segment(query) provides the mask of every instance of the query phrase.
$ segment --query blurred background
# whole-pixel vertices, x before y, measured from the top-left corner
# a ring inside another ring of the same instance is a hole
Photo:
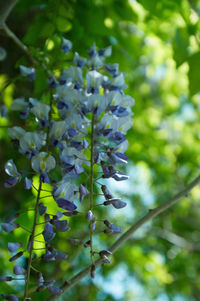
[[[60,42],[62,36],[73,41],[73,50],[78,52],[81,56],[87,56],[87,50],[95,42],[98,48],[112,45],[113,51],[110,63],[119,63],[121,71],[126,73],[127,93],[135,99],[133,128],[128,132],[129,147],[126,153],[129,157],[127,172],[130,177],[129,181],[118,183],[110,182],[110,190],[128,202],[127,207],[116,212],[109,209],[107,215],[125,230],[151,208],[166,201],[196,177],[200,172],[200,19],[200,1],[194,0],[73,0],[38,0],[30,1],[20,0],[8,18],[7,24],[23,43],[28,46],[32,55],[45,64],[56,73],[68,66],[72,57],[60,52]],[[119,250],[112,257],[111,264],[99,269],[93,281],[89,276],[59,300],[78,301],[152,301],[200,301],[200,187],[196,186],[190,194],[164,213],[143,227]],[[7,135],[6,127],[10,125],[24,125],[17,114],[9,111],[13,99],[20,96],[33,97],[43,100],[49,95],[45,72],[39,65],[36,69],[36,79],[34,85],[19,76],[19,65],[31,66],[29,59],[18,46],[1,31],[0,42],[0,107],[1,115],[0,119],[1,193],[0,211],[1,221],[7,216],[14,214],[19,207],[24,208],[34,200],[34,196],[23,189],[23,182],[9,190],[5,190],[3,184],[5,179],[4,164],[8,159],[13,158],[17,165],[26,167],[27,161],[19,154]],[[68,262],[62,263],[49,263],[42,266],[43,271],[50,275],[54,274],[57,279],[69,278],[81,269],[89,262],[87,249],[80,252],[80,248],[68,244],[66,237],[72,234],[59,234],[54,243],[58,248],[70,254]],[[0,232],[0,275],[12,273],[13,265],[8,262],[9,256],[7,249],[7,241],[13,241],[13,234]],[[13,286],[8,283],[0,283],[0,293],[16,292],[19,297],[23,283],[18,282]],[[108,247],[118,237],[107,237],[103,235],[99,244]],[[40,296],[33,294],[32,300],[44,300],[49,292],[42,292]],[[26,239],[24,232],[19,230],[15,239],[22,241]],[[78,231],[82,227],[81,220],[76,219],[73,230]],[[24,222],[31,222],[30,214]]]

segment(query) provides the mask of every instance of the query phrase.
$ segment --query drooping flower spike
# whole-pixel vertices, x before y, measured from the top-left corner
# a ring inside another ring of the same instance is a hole
[[[120,171],[120,165],[126,166],[128,158],[124,153],[129,145],[125,136],[132,125],[132,107],[134,103],[133,99],[122,91],[126,88],[124,72],[120,72],[118,64],[110,64],[105,61],[112,53],[112,47],[97,49],[95,43],[88,51],[89,57],[85,58],[75,52],[72,63],[69,67],[61,71],[59,76],[51,75],[48,81],[52,96],[50,103],[44,103],[37,99],[31,97],[27,100],[22,97],[15,99],[11,105],[11,110],[19,111],[21,120],[31,118],[28,130],[18,126],[8,129],[8,134],[18,145],[19,152],[27,158],[29,164],[25,172],[19,172],[12,159],[5,164],[5,171],[10,176],[5,183],[5,187],[10,188],[16,185],[23,178],[24,188],[30,191],[32,187],[37,193],[35,206],[33,225],[31,230],[21,226],[28,234],[26,247],[20,242],[8,242],[8,251],[14,253],[8,261],[16,263],[13,268],[14,274],[23,276],[29,281],[25,285],[25,298],[28,298],[28,289],[33,256],[35,252],[35,237],[37,233],[37,226],[40,226],[40,234],[43,238],[43,253],[41,257],[44,262],[62,260],[68,260],[67,251],[61,252],[53,247],[56,235],[65,235],[69,242],[89,249],[91,260],[91,278],[95,277],[96,268],[94,264],[94,256],[99,255],[103,264],[109,264],[111,252],[107,250],[95,250],[93,243],[93,236],[101,233],[116,235],[122,232],[122,228],[107,219],[99,219],[99,206],[103,207],[105,211],[112,207],[118,210],[127,206],[126,202],[118,197],[113,195],[109,188],[109,180],[122,181],[127,180],[128,176]],[[47,280],[39,271],[37,282],[37,292],[47,289],[53,295],[61,294],[61,289],[55,285],[55,280]],[[82,241],[80,228],[77,234],[80,238],[69,238],[72,226],[71,219],[80,217],[78,216],[83,215],[83,228],[88,229],[88,238]],[[20,66],[22,76],[27,77],[29,81],[34,81],[36,69]],[[8,233],[20,227],[12,218],[2,224],[2,229]],[[61,42],[61,48],[67,56],[72,49],[72,42],[64,38]],[[20,259],[29,252],[28,266],[20,266]],[[50,185],[43,203],[41,194],[45,182]],[[57,213],[51,211],[51,206],[45,200],[51,196],[51,202],[55,201],[54,209],[57,205]],[[2,294],[1,296],[6,300],[18,301],[17,296]],[[1,276],[0,281],[12,281],[12,276]],[[35,185],[31,173],[38,175],[39,184]],[[29,128],[33,123],[33,131]],[[100,184],[103,178],[104,184]]]

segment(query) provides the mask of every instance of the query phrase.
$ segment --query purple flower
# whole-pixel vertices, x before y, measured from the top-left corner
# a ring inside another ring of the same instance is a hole
[[[65,232],[69,230],[70,228],[68,226],[68,221],[66,220],[58,221],[60,220],[55,220],[54,222],[53,220],[53,225],[56,227],[57,231],[61,232]]]
[[[32,184],[33,180],[32,179],[28,179],[26,176],[24,181],[25,187],[25,189],[29,190],[30,189],[31,189]]]
[[[7,188],[10,188],[16,185],[19,180],[20,182],[21,176],[21,175],[17,170],[16,166],[13,161],[12,159],[10,160],[8,160],[5,165],[5,172],[12,178],[7,179],[5,183],[4,182],[4,186]]]
[[[108,250],[103,250],[99,252],[99,255],[102,256],[106,256],[113,255],[111,254],[113,253]]]
[[[60,251],[56,250],[55,251],[55,259],[58,260],[62,260],[66,259],[67,256],[68,255]]]
[[[105,64],[106,57],[110,56],[112,51],[111,47],[104,48],[97,50],[95,44],[89,50],[90,59],[86,60],[75,53],[73,60],[74,65],[63,70],[57,79],[52,75],[49,81],[50,87],[54,88],[53,97],[55,102],[56,112],[52,111],[47,99],[43,98],[42,101],[32,98],[27,101],[23,98],[16,99],[12,104],[12,109],[20,112],[21,118],[26,119],[29,114],[33,115],[39,131],[37,132],[33,124],[33,131],[27,132],[18,126],[9,130],[11,138],[19,141],[19,152],[26,155],[31,161],[32,168],[39,176],[40,182],[52,184],[53,188],[52,194],[56,203],[64,212],[58,211],[57,213],[51,212],[46,213],[47,207],[42,203],[38,202],[38,212],[44,222],[43,235],[45,242],[45,254],[41,255],[45,261],[65,260],[68,255],[53,248],[49,243],[55,236],[54,231],[65,232],[70,229],[66,217],[72,217],[82,213],[77,210],[76,204],[78,197],[81,203],[85,196],[89,194],[86,183],[89,182],[87,175],[93,167],[93,182],[95,186],[99,178],[112,178],[117,181],[127,180],[128,176],[117,170],[116,164],[127,163],[127,157],[123,154],[128,145],[125,135],[132,125],[131,97],[124,94],[123,89],[126,88],[125,81],[125,74],[119,71],[118,64]],[[10,178],[5,181],[5,186],[9,188],[15,186],[22,176],[17,169],[12,159],[6,163],[5,169]],[[102,184],[101,188],[105,199],[102,205],[111,205],[117,209],[124,208],[127,204],[120,199],[113,196],[106,186]],[[42,274],[38,272],[38,292],[47,288],[52,295],[61,294],[61,289],[55,285],[53,281],[45,281]],[[20,243],[11,242],[7,245],[10,252],[18,252],[10,258],[11,263],[21,257],[23,253]],[[121,233],[121,228],[105,220],[104,233],[108,234]],[[90,232],[95,232],[96,219],[90,207],[86,215]],[[3,231],[10,232],[17,228],[19,224],[14,224],[16,217],[2,224]],[[35,69],[20,66],[22,74],[32,81],[35,76]],[[66,54],[70,51],[73,43],[66,39],[61,40],[61,48]],[[112,253],[103,249],[99,254],[102,263],[111,263],[108,257]],[[69,239],[71,243],[91,248],[91,240],[85,242],[78,239]],[[20,265],[14,265],[14,274],[23,276],[26,272]],[[32,180],[25,176],[24,181],[25,189],[31,189]],[[17,301],[16,295],[2,295],[6,300]],[[32,242],[32,236],[30,232],[28,245],[26,251],[30,253]],[[96,269],[95,265],[91,264],[90,274],[94,279]],[[1,276],[0,281],[10,281],[9,276]],[[103,169],[99,171],[99,163]],[[94,187],[95,194],[99,191]],[[93,147],[93,154],[89,153]],[[48,174],[55,168],[55,172]]]
[[[8,111],[7,107],[5,105],[1,105],[0,108],[0,114],[2,118],[6,118],[7,113]]]
[[[111,135],[110,140],[117,143],[117,144],[121,144],[122,142],[126,140],[124,135],[120,132],[115,132],[115,133]]]
[[[112,132],[112,129],[103,129],[102,132],[103,136],[107,137],[111,137],[110,136]]]
[[[107,57],[111,56],[112,52],[112,47],[111,46],[107,46],[109,47],[99,49],[98,52],[99,56],[102,56]]]
[[[108,178],[113,177],[113,176],[115,173],[116,172],[112,166],[107,166],[105,162],[101,161],[101,166],[103,170],[104,173],[102,177],[104,178]]]
[[[125,117],[129,115],[128,110],[127,112],[126,108],[120,106],[114,105],[116,106],[110,106],[110,110],[113,114],[114,115],[118,117]]]
[[[61,211],[57,211],[57,212],[53,217],[54,220],[57,220],[62,218],[63,217],[63,213]]]
[[[86,219],[90,221],[92,221],[94,218],[93,214],[91,210],[89,210],[86,215]]]
[[[0,282],[4,282],[11,281],[13,280],[12,276],[0,276]]]
[[[46,261],[54,261],[55,259],[55,252],[53,252],[47,251],[43,256],[42,254],[42,259]]]
[[[93,46],[89,49],[88,53],[90,57],[94,57],[95,56],[97,52],[96,51],[96,46],[94,43]]]
[[[25,120],[27,119],[29,115],[29,111],[21,111],[20,114],[20,119]]]
[[[87,143],[85,139],[84,139],[80,141],[76,140],[71,141],[70,145],[72,146],[70,147],[73,147],[80,151],[81,150],[86,149],[88,145],[88,141]]]
[[[2,296],[5,300],[12,301],[18,301],[20,300],[16,297],[18,296],[16,296],[12,294],[13,295],[1,294],[0,296]]]
[[[4,184],[5,187],[7,188],[11,188],[15,186],[18,182],[18,178],[14,177],[13,177],[6,179],[6,180]]]
[[[79,187],[80,198],[80,202],[82,202],[82,201],[87,193],[89,193],[87,191],[87,187],[86,189],[85,185],[81,184]]]
[[[21,266],[17,265],[15,266],[14,267],[14,274],[17,275],[24,275],[25,273],[25,271]]]
[[[10,252],[14,252],[19,249],[22,245],[22,243],[14,243],[10,242],[9,244],[8,242],[8,249]]]
[[[55,235],[55,233],[54,233],[52,225],[48,222],[49,223],[45,223],[47,224],[45,225],[43,233],[42,233],[46,242],[47,242],[53,239]]]
[[[107,156],[109,156],[109,163],[112,164],[125,164],[123,163],[127,164],[128,157],[122,153],[118,152],[114,153],[111,153]]]
[[[44,215],[47,209],[46,205],[45,207],[43,203],[40,203],[38,207],[38,209],[40,216]]]
[[[75,129],[71,128],[69,128],[68,131],[69,138],[70,136],[71,138],[76,136],[77,135],[77,131]]]
[[[104,202],[105,207],[107,205],[108,205],[112,204],[116,209],[120,209],[125,207],[127,204],[119,199],[115,198],[111,199],[110,199]]]
[[[119,73],[119,65],[117,64],[106,64],[105,66],[107,71],[113,76],[117,76]]]
[[[112,177],[117,181],[121,181],[126,180],[130,177],[118,171],[116,171],[116,172]]]
[[[34,81],[35,79],[35,69],[33,68],[29,68],[22,65],[20,65],[20,71],[22,75],[22,76],[27,77],[30,82]]]
[[[71,50],[72,46],[72,42],[64,38],[62,40],[61,48],[66,54]]]
[[[10,232],[19,227],[19,225],[18,224],[6,223],[2,223],[2,225],[1,225],[3,230],[6,232]]]
[[[43,260],[47,261],[62,260],[66,259],[67,255],[67,254],[64,253],[59,251],[52,248],[52,249],[50,252],[49,250],[42,256]]]
[[[56,79],[53,77],[49,79],[48,82],[49,86],[51,89],[56,87],[58,83]]]
[[[77,66],[81,68],[84,67],[85,64],[87,60],[84,58],[80,57],[78,53],[76,51],[73,59],[73,61],[76,65],[77,63]]]
[[[113,198],[112,195],[107,188],[106,185],[102,185],[101,188],[102,191],[107,201],[108,200]]]
[[[16,222],[16,220],[20,215],[21,214],[17,213],[16,214],[10,217],[7,222],[9,223],[13,223],[15,220]],[[19,228],[19,225],[18,226]]]
[[[117,233],[121,233],[122,231],[122,229],[120,227],[113,224],[111,224],[109,228],[114,232]]]
[[[116,233],[121,233],[122,229],[119,227],[115,225],[110,223],[108,220],[104,220],[104,224],[111,230]]]
[[[59,207],[66,210],[72,211],[76,210],[77,207],[74,203],[63,198],[61,198],[56,201]]]
[[[50,181],[49,177],[47,173],[48,172],[42,172],[40,175],[40,181],[44,183],[48,183],[49,185]]]

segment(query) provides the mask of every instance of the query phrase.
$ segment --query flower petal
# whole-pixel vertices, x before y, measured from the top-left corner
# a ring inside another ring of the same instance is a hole
[[[63,198],[61,198],[56,201],[59,207],[66,210],[72,211],[76,210],[77,207],[74,203]]]
[[[22,245],[22,243],[14,243],[10,242],[9,244],[8,242],[8,249],[10,252],[14,252],[19,249]]]

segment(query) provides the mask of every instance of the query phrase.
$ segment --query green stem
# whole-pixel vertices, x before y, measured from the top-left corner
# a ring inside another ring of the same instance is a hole
[[[90,195],[89,199],[90,203],[90,209],[92,212],[93,208],[93,188],[94,180],[93,182],[94,172],[93,170],[94,166],[94,125],[95,115],[93,112],[92,116],[91,131],[91,140],[90,153],[91,151],[90,158]],[[93,261],[93,238],[92,234],[93,234],[92,228],[92,224],[90,224],[90,253],[92,263]]]
[[[50,100],[49,104],[50,108],[49,115],[49,124],[47,132],[47,140],[46,138],[47,144],[47,153],[49,150],[49,136],[51,124],[52,118],[52,107],[53,103],[52,99],[52,95],[50,93]]]
[[[32,256],[33,252],[35,231],[36,230],[37,222],[38,208],[40,196],[41,188],[42,187],[42,183],[40,180],[38,191],[35,208],[35,212],[33,225],[31,234],[30,243],[30,247],[28,263],[27,269],[26,280],[25,288],[24,293],[24,299],[22,300],[26,301],[26,300],[28,296],[28,290],[30,279],[30,275],[32,260]]]

